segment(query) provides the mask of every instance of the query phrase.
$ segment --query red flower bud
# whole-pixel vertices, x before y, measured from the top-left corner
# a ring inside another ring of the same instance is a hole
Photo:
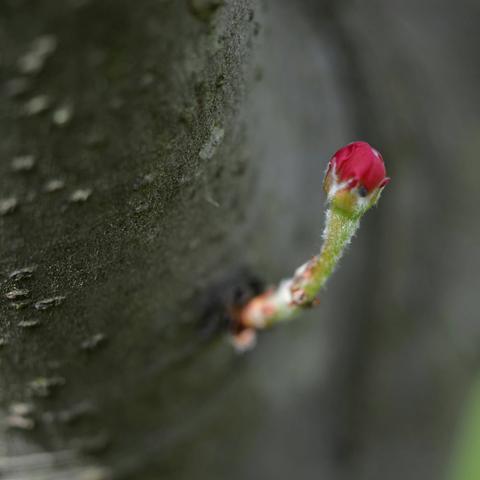
[[[357,141],[349,144],[336,152],[330,161],[327,172],[328,177],[332,170],[338,182],[347,183],[346,188],[351,189],[356,187],[360,190],[362,187],[366,190],[365,195],[376,189],[381,188],[388,184],[390,180],[386,175],[386,169],[382,157],[378,151],[365,142],[361,141]]]

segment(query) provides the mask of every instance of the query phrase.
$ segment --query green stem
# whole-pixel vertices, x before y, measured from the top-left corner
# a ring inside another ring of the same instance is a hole
[[[305,302],[301,302],[307,304],[312,302],[333,272],[346,247],[350,242],[359,226],[360,217],[353,217],[334,207],[327,209],[325,229],[323,237],[324,239],[320,254],[311,261],[311,278],[305,279],[302,285],[305,293]]]
[[[265,328],[289,319],[302,309],[312,305],[321,289],[333,271],[344,250],[355,233],[359,225],[360,215],[351,215],[331,205],[327,211],[325,227],[323,236],[324,241],[319,255],[313,258],[297,270],[292,278],[282,281],[279,286],[252,299],[242,310],[239,315],[241,325],[248,328]]]

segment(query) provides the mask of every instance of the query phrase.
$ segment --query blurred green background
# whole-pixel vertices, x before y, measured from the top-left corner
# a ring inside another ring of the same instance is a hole
[[[452,461],[452,467],[451,480],[476,480],[480,478],[480,382],[478,379],[468,397],[467,403],[462,415],[462,419]]]

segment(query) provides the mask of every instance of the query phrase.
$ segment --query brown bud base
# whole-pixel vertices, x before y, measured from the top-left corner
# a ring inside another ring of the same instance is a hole
[[[236,338],[240,339],[252,336],[249,328],[241,324],[239,313],[250,300],[263,292],[263,286],[257,277],[247,270],[243,269],[228,275],[213,283],[211,287],[202,295],[203,299],[201,309],[202,313],[199,320],[200,334],[204,339],[216,338],[221,334],[229,333],[234,343]]]

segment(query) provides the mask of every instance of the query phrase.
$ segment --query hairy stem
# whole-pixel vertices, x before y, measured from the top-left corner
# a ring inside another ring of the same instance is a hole
[[[310,307],[315,301],[318,293],[332,273],[345,248],[355,233],[359,225],[360,216],[352,216],[332,206],[327,211],[323,237],[324,241],[320,253],[297,269],[293,277],[282,281],[276,288],[269,290],[254,298],[242,308],[238,316],[241,326],[256,329],[269,327],[275,324],[289,319],[300,310],[306,307]]]
[[[354,218],[333,207],[327,210],[325,227],[323,236],[324,242],[322,246],[320,254],[309,262],[310,266],[310,274],[309,278],[300,278],[299,282],[299,286],[303,288],[305,296],[305,303],[310,303],[315,300],[318,293],[333,272],[346,247],[350,242],[359,226],[359,217]]]

